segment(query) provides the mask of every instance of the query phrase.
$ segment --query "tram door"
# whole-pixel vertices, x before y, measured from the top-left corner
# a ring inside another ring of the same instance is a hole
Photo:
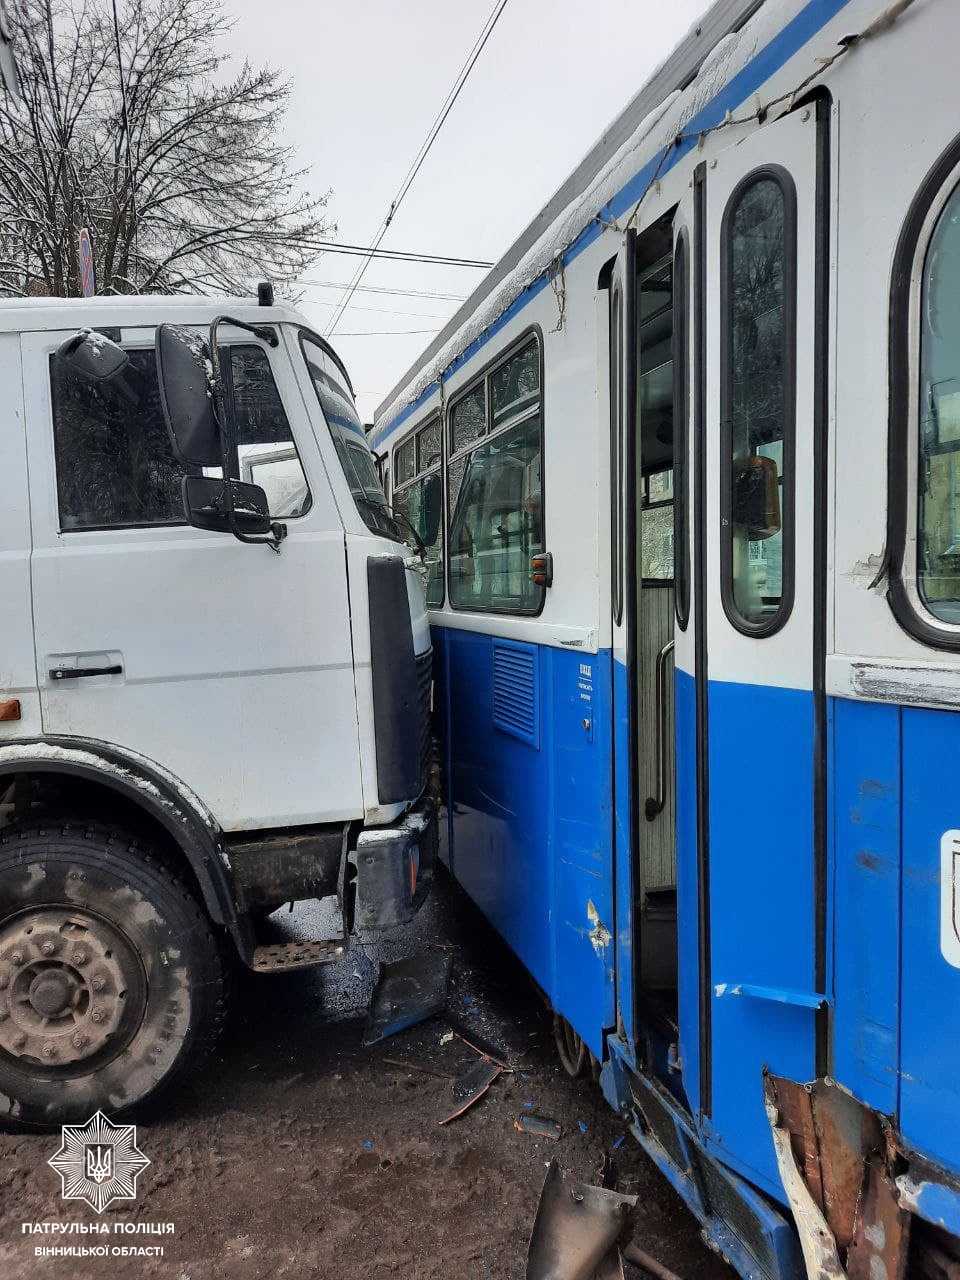
[[[774,1189],[780,1185],[762,1093],[762,1068],[805,1082],[816,1075],[823,1022],[822,857],[822,682],[822,569],[816,551],[823,509],[818,345],[827,320],[817,316],[823,260],[817,251],[824,213],[817,203],[819,108],[811,104],[759,129],[698,170],[693,188],[693,276],[697,306],[692,394],[694,663],[696,690],[697,881],[702,948],[699,981],[699,1110],[709,1144],[748,1177]]]

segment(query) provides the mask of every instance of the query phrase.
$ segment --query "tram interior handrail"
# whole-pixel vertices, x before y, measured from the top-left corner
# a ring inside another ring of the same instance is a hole
[[[674,649],[674,640],[672,639],[663,645],[657,654],[655,672],[656,708],[656,748],[657,794],[646,799],[644,811],[647,821],[653,821],[663,811],[666,801],[666,765],[665,742],[667,731],[666,719],[667,703],[665,687],[665,674],[667,658],[671,655]]]

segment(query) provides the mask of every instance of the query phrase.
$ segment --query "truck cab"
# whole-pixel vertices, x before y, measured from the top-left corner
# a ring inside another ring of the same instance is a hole
[[[436,813],[429,797],[431,652],[419,561],[404,544],[383,495],[342,361],[294,309],[249,299],[135,298],[17,300],[0,306],[0,586],[4,623],[0,637],[0,1117],[43,1126],[133,1108],[167,1089],[208,1047],[225,1010],[225,968],[231,952],[255,971],[278,972],[339,957],[354,927],[374,929],[405,923],[426,896],[436,843]],[[339,936],[286,945],[261,936],[261,920],[282,903],[337,895],[343,927]]]

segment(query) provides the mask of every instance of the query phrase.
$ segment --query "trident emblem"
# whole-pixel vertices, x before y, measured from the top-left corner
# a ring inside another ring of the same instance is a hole
[[[99,1185],[111,1179],[113,1175],[113,1163],[114,1149],[112,1144],[87,1144],[85,1148],[85,1176]]]

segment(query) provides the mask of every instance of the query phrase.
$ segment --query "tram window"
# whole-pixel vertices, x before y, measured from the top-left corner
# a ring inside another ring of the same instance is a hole
[[[460,441],[460,451],[447,465],[449,519],[449,599],[454,608],[529,614],[539,612],[544,590],[531,581],[531,558],[543,549],[540,386],[539,346],[535,338],[500,364],[451,409],[451,444]],[[485,406],[489,398],[492,408],[490,434],[472,435],[480,406]]]
[[[926,254],[921,290],[919,426],[918,545],[918,586],[921,599],[931,614],[947,623],[960,623],[960,186],[952,192],[936,223]]]
[[[450,417],[451,428],[450,453],[456,453],[478,440],[486,431],[485,384],[481,383],[453,406]]]
[[[398,485],[412,479],[416,472],[415,443],[412,437],[397,448],[395,459],[395,480]]]
[[[724,217],[722,238],[723,348],[722,381],[722,541],[724,606],[734,625],[755,635],[769,634],[783,624],[790,610],[792,587],[792,477],[794,397],[795,235],[795,190],[787,172],[771,168],[747,179],[733,194]]]
[[[444,593],[441,455],[440,450],[441,428],[439,417],[435,417],[405,440],[396,451],[396,480],[393,497],[393,511],[404,518],[400,523],[401,534],[409,534],[410,525],[417,532],[426,549],[426,604],[435,608],[442,604]]]

